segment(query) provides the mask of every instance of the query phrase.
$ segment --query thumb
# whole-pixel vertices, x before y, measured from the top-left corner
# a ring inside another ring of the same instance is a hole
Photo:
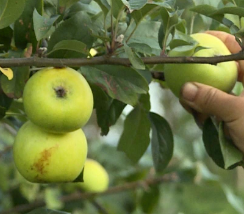
[[[181,102],[200,113],[216,116],[218,118],[226,122],[230,122],[239,119],[240,115],[244,108],[244,99],[241,97],[237,97],[226,93],[210,86],[194,82],[193,83],[188,83],[184,84],[181,91]]]

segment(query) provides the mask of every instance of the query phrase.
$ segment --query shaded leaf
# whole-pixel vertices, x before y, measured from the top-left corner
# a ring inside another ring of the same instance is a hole
[[[31,43],[35,51],[36,46],[37,42],[36,37],[34,32],[33,19],[33,12],[36,8],[39,14],[42,14],[43,8],[43,0],[26,0],[25,8],[24,11],[17,21],[15,22],[14,27],[14,39],[16,47],[20,48],[21,49],[25,49],[28,43]]]
[[[0,29],[0,51],[8,51],[9,48],[10,50],[11,38],[12,40],[13,31],[10,27],[5,27],[7,28]]]
[[[2,0],[0,4],[1,4],[0,11],[0,29],[2,29],[8,26],[14,22],[16,20],[17,20],[22,13],[24,9],[25,4],[25,0],[17,0],[19,1],[13,0]]]
[[[95,85],[91,85],[92,90],[94,99],[94,107],[96,110],[97,121],[98,125],[101,129],[101,135],[107,135],[109,131],[110,126],[114,125],[120,116],[126,104],[121,102],[118,100],[110,98],[101,88]]]
[[[224,161],[224,168],[227,169],[239,163],[243,162],[243,156],[242,152],[235,147],[233,142],[229,139],[226,138],[224,134],[224,127],[223,129],[224,124],[222,121],[219,126],[219,137],[221,149],[223,155]]]
[[[129,59],[133,67],[137,69],[141,69],[144,70],[145,68],[145,66],[141,58],[134,52],[133,51],[125,42],[124,44],[124,48],[125,52]]]
[[[55,16],[51,18],[47,18],[43,16],[42,16],[38,13],[36,9],[35,9],[33,13],[33,19],[34,29],[37,41],[39,41],[44,38],[46,38],[49,34],[49,33],[52,28],[54,23],[59,17],[60,16]]]
[[[153,212],[157,206],[159,202],[160,197],[160,193],[159,186],[157,185],[153,186],[152,186],[145,191],[144,191],[140,202],[143,212],[148,214],[153,213]]]
[[[174,144],[172,131],[168,123],[164,118],[157,114],[150,111],[149,116],[150,120],[152,129],[152,138],[151,140],[152,154],[154,166],[157,172],[163,172],[169,163],[173,155]]]
[[[109,95],[112,99],[117,99],[127,104],[134,105],[138,102],[138,95],[141,94],[147,93],[148,89],[148,85],[146,81],[142,75],[139,72],[132,68],[122,66],[110,65],[101,65],[99,66],[82,66],[79,70],[88,80],[90,82],[99,86],[105,90]]]
[[[8,97],[3,93],[2,89],[0,89],[0,119],[2,119],[5,115],[5,114],[10,107],[11,103],[12,103],[12,99]]]
[[[74,16],[66,20],[58,26],[58,27],[54,32],[51,37],[48,43],[48,53],[49,53],[54,49],[55,45],[64,40],[75,40],[79,41],[83,43],[87,46],[87,49],[91,49],[94,39],[92,36],[92,32],[90,28],[88,27],[93,24],[92,23],[90,18],[85,12],[81,11],[82,12],[79,12]],[[84,57],[84,54],[81,53],[68,50],[60,50],[52,53],[48,55],[48,57],[61,58],[67,58]]]
[[[203,135],[202,135],[205,148],[208,154],[212,159],[219,167],[224,168],[224,160],[220,145],[218,131],[213,123],[211,119],[207,119],[204,124],[203,129]]]
[[[148,118],[148,114],[142,108],[138,107],[136,107],[129,113],[125,120],[124,125],[124,129],[119,141],[118,148],[119,151],[123,151],[128,157],[131,160],[135,163],[138,162],[145,152],[150,142],[149,134],[150,130],[150,123]]]

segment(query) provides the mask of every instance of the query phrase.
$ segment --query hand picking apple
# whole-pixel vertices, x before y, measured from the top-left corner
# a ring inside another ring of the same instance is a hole
[[[202,114],[212,115],[216,117],[225,122],[225,126],[228,131],[230,136],[237,147],[244,153],[244,134],[243,130],[244,124],[244,92],[238,97],[224,92],[214,87],[199,83],[192,80],[188,80],[190,81],[182,86],[181,93],[181,102],[185,105],[194,110]],[[235,37],[227,33],[218,31],[209,31],[205,32],[216,37],[220,39],[224,43],[231,53],[236,53],[242,50],[237,42],[236,43]],[[244,64],[244,60],[237,62],[238,74],[238,81],[241,81],[243,84]],[[232,81],[232,77],[223,75],[225,78],[223,84],[227,84]],[[225,68],[228,70],[232,69],[232,67]],[[215,80],[218,81],[218,79]]]

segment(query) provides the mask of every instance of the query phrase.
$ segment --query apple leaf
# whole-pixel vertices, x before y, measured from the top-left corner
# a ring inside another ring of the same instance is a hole
[[[43,0],[26,0],[25,8],[23,13],[22,14],[15,23],[14,26],[14,39],[16,47],[20,48],[21,49],[25,49],[28,43],[32,43],[35,52],[35,50],[37,42],[36,37],[34,32],[33,19],[33,12],[35,9],[40,13],[38,14],[42,14],[43,10]]]
[[[134,105],[137,103],[139,94],[144,94],[148,92],[149,88],[147,82],[143,76],[137,71],[135,69],[122,66],[110,65],[101,65],[97,66],[83,66],[78,70],[86,77],[88,81],[99,86],[105,90],[111,98],[119,100],[127,104]]]
[[[83,43],[87,46],[87,49],[91,49],[94,39],[92,36],[92,32],[89,26],[93,24],[90,18],[85,12],[82,11],[77,13],[77,14],[61,23],[54,32],[51,37],[48,43],[48,53],[50,53],[58,43],[64,40],[76,40]],[[68,50],[58,50],[48,55],[48,57],[61,58],[67,58],[84,57],[84,54],[79,52]]]
[[[150,111],[149,116],[152,128],[152,138],[151,140],[152,154],[154,166],[157,172],[163,172],[169,163],[173,155],[174,144],[173,139],[173,134],[171,129],[168,123],[164,118],[157,114]]]
[[[10,25],[11,24],[16,20],[17,20],[22,13],[24,9],[26,0],[17,0],[19,1],[13,0],[3,0],[5,1],[1,1],[0,14],[0,29],[2,29]]]
[[[55,16],[51,18],[47,18],[43,16],[42,16],[38,13],[36,9],[35,9],[33,13],[33,19],[34,29],[37,41],[39,41],[44,38],[45,38],[49,35],[54,23],[59,17],[60,16]]]
[[[110,9],[110,5],[108,4],[107,0],[94,0],[100,7],[102,10],[105,16],[106,16]]]
[[[139,160],[143,155],[147,149],[150,142],[150,136],[149,138],[150,128],[150,123],[148,117],[148,113],[144,109],[139,106],[138,106],[132,110],[128,115],[125,120],[124,125],[124,129],[120,138],[118,146],[118,150],[121,151],[125,152],[129,159],[133,161],[135,163],[139,161]]]
[[[128,7],[130,11],[137,10],[141,9],[145,4],[146,6],[147,0],[129,0],[131,1],[122,0],[125,5],[126,6]]]
[[[224,137],[223,126],[223,124],[220,124],[220,127],[216,127],[211,119],[209,119],[205,121],[203,128],[203,139],[204,145],[208,154],[216,164],[220,167],[224,169],[231,169],[235,168],[235,167],[243,164],[242,158],[242,154],[231,144],[231,142]]]
[[[9,48],[10,50],[11,39],[13,34],[13,30],[9,27],[5,27],[7,28],[0,29],[0,51],[5,50],[3,51],[8,51]]]
[[[20,98],[22,95],[26,81],[28,80],[30,72],[29,69],[29,67],[15,67],[11,68],[13,72],[13,78],[10,80],[4,75],[1,76],[1,86],[3,91],[8,97],[13,98]],[[24,53],[25,52],[19,51],[10,51],[9,53],[9,57],[12,58],[19,58],[23,57]]]
[[[5,115],[6,112],[9,108],[12,102],[12,99],[6,96],[0,88],[0,119],[2,119]]]
[[[219,126],[219,135],[220,145],[224,160],[224,168],[226,169],[230,168],[234,165],[243,161],[243,155],[241,151],[236,148],[231,140],[226,138],[224,134],[224,130],[223,128],[224,124],[222,121]]]
[[[170,9],[171,7],[170,5],[165,2],[156,2],[144,4],[144,2],[146,1],[142,0],[141,1],[136,7],[135,5],[131,8],[133,12],[131,14],[137,25],[138,24],[145,18],[146,14],[147,15],[151,12],[161,8],[166,8]],[[133,10],[133,8],[141,8],[138,10]],[[122,1],[125,2],[125,0]],[[142,8],[139,7],[143,6],[142,7]],[[129,1],[128,3],[130,4]]]
[[[153,212],[157,206],[159,202],[160,198],[160,189],[159,185],[154,185],[156,186],[150,186],[147,190],[142,193],[144,195],[142,195],[140,203],[142,208],[143,213],[153,213]]]
[[[220,145],[219,141],[219,137],[218,132],[216,128],[211,119],[207,119],[204,124],[203,129],[203,140],[205,148],[208,154],[212,159],[219,167],[224,168],[224,159],[222,154]]]
[[[94,107],[96,110],[97,121],[98,125],[101,129],[101,135],[107,135],[109,131],[109,127],[115,124],[122,112],[126,105],[126,104],[118,100],[110,98],[101,88],[95,85],[91,85],[92,90],[94,98]]]
[[[39,208],[35,209],[30,212],[26,213],[27,214],[72,214],[70,213],[61,211],[55,210],[44,208]]]
[[[125,9],[125,5],[123,4],[122,0],[112,0],[112,10],[111,10],[114,17],[117,19],[119,14],[121,10]]]
[[[127,43],[129,47],[131,43],[132,44],[135,45],[135,44],[140,45],[145,45],[145,44],[151,48],[151,52],[150,55],[160,55],[161,49],[158,42],[158,34],[154,32],[158,32],[160,27],[161,23],[156,21],[143,21],[138,26],[136,30],[133,34],[128,43]],[[125,39],[124,39],[125,41],[128,37],[132,32],[132,31],[135,26],[135,24],[132,24],[128,29],[125,35]]]
[[[86,48],[86,44],[85,44],[82,42],[75,40],[63,40],[59,42],[58,42],[48,54],[50,54],[56,51],[61,50],[68,50],[78,52],[88,56],[89,52]]]
[[[129,46],[125,43],[124,44],[124,48],[125,52],[129,59],[133,67],[137,69],[143,69],[144,71],[145,67],[145,66],[142,60]]]
[[[66,8],[70,7],[71,5],[79,1],[80,0],[59,0],[59,6]]]

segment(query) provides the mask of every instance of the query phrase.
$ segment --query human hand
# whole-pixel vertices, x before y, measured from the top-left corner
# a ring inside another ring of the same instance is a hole
[[[214,116],[225,123],[225,127],[229,135],[233,141],[236,146],[244,153],[244,92],[238,97],[224,92],[212,87],[202,84],[194,82],[190,82],[185,84],[182,88],[181,95],[181,102],[184,107],[195,115],[195,119],[203,121],[210,116]],[[231,53],[238,53],[241,49],[238,43],[236,42],[235,37],[227,33],[219,31],[209,31],[205,32],[217,37],[223,41]],[[244,82],[243,78],[244,76],[244,60],[237,62],[238,72],[238,81]]]

